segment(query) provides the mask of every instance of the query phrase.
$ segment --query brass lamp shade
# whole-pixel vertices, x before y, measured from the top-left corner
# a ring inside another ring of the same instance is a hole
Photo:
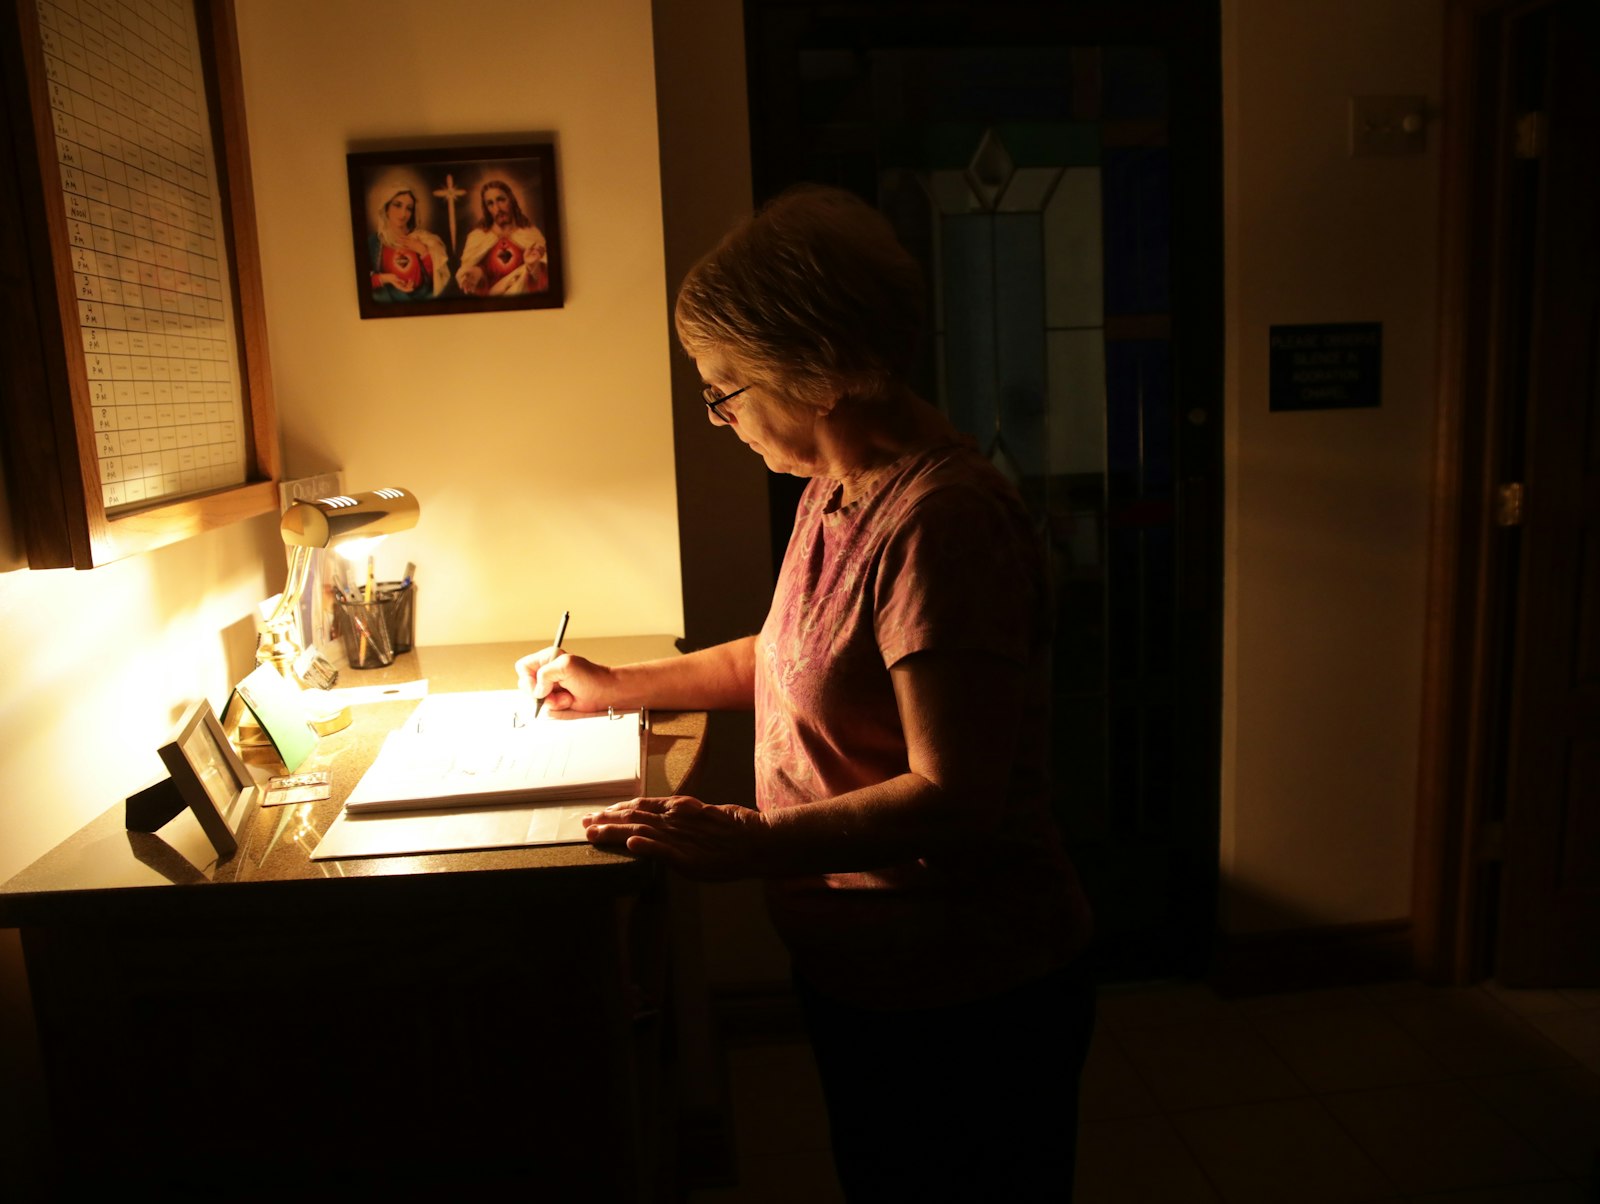
[[[415,526],[419,515],[419,502],[409,490],[396,488],[384,489],[293,503],[283,515],[280,525],[282,539],[287,545],[312,548],[325,548],[349,538],[369,538],[405,530]]]

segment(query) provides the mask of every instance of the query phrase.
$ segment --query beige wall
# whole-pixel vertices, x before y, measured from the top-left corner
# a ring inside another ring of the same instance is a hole
[[[661,318],[663,255],[650,0],[522,0],[455,11],[423,0],[238,0],[237,7],[272,362],[289,476],[343,467],[347,489],[403,484],[419,495],[423,519],[414,531],[387,541],[379,565],[418,564],[418,640],[434,644],[516,639],[547,643],[561,610],[571,609],[573,634],[682,633],[666,331]],[[345,163],[346,151],[456,144],[477,140],[555,141],[567,262],[567,305],[562,309],[361,321],[357,308]]]
[[[1225,117],[1227,528],[1222,836],[1223,924],[1232,932],[1393,919],[1409,915],[1434,360],[1438,129],[1430,130],[1427,154],[1401,158],[1348,158],[1346,100],[1351,95],[1439,94],[1442,18],[1441,0],[1226,0],[1223,6]],[[1267,342],[1270,325],[1374,320],[1383,323],[1383,396],[1378,409],[1297,413],[1268,411]]]
[[[19,568],[12,548],[11,571],[0,572],[0,629],[6,636],[0,703],[0,882],[132,792],[165,775],[157,752],[190,702],[205,698],[221,711],[233,683],[254,667],[255,607],[270,591],[266,570],[276,561],[281,585],[282,551],[273,520],[262,517],[87,572]]]

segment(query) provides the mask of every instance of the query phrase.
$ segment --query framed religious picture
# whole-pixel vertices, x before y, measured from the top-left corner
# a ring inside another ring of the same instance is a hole
[[[564,272],[553,144],[532,144],[350,153],[347,157],[356,289],[362,319],[563,306]]]

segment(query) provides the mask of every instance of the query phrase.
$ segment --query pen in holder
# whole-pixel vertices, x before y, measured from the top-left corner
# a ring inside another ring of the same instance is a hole
[[[388,623],[390,602],[378,594],[372,601],[338,597],[335,602],[343,645],[349,665],[352,669],[376,668],[392,664],[395,654]]]

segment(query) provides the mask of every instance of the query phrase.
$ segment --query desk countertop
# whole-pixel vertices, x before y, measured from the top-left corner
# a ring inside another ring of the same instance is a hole
[[[237,852],[219,861],[186,811],[158,834],[128,832],[121,801],[0,887],[0,927],[177,915],[191,907],[196,891],[207,890],[207,913],[282,915],[304,909],[311,912],[340,900],[400,910],[544,894],[616,893],[637,887],[651,871],[647,864],[580,844],[316,862],[309,857],[390,730],[401,724],[417,703],[413,700],[356,705],[350,727],[322,738],[302,770],[325,769],[332,773],[333,794],[323,802],[255,809],[239,827]],[[513,687],[515,659],[538,646],[533,642],[419,648],[401,656],[389,667],[366,671],[342,670],[338,686],[386,685],[426,678],[430,694]],[[705,731],[705,713],[656,711],[652,712],[647,793],[662,794],[680,791],[695,766]],[[669,635],[567,641],[569,650],[609,664],[676,654]],[[277,763],[252,767],[259,779],[284,771]]]

